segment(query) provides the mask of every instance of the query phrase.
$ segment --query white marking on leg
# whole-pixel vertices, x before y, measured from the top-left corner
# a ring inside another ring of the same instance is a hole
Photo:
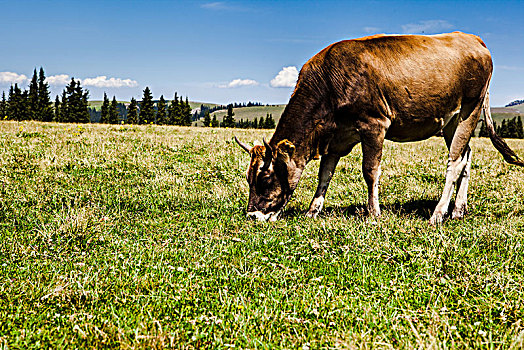
[[[455,185],[457,181],[468,161],[468,151],[462,157],[454,161],[450,159],[448,160],[448,164],[446,172],[446,180],[442,195],[440,200],[436,207],[434,212],[430,220],[430,225],[436,225],[442,222],[444,217],[447,213],[453,190]]]
[[[325,198],[323,195],[320,196],[313,199],[308,212],[306,215],[308,217],[315,218],[317,217],[319,212],[322,210]]]
[[[452,219],[458,219],[463,218],[466,212],[467,208],[467,193],[470,174],[472,156],[471,155],[471,148],[468,147],[467,154],[467,162],[457,182],[457,191],[455,203],[455,206],[452,213]]]
[[[306,215],[307,217],[316,218],[323,207],[328,186],[340,157],[331,155],[326,155],[327,158],[323,158],[321,162],[321,167],[319,171],[319,183],[313,199],[311,203],[307,214]]]
[[[381,166],[379,165],[373,179],[373,183],[371,187],[371,191],[369,195],[368,202],[368,207],[370,211],[370,214],[374,216],[380,216],[381,212],[379,202],[379,180],[381,173]]]

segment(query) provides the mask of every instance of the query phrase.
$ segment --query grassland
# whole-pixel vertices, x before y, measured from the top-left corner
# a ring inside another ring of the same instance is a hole
[[[385,143],[381,195],[383,215],[377,222],[362,215],[367,193],[360,172],[361,149],[357,148],[339,164],[327,197],[325,212],[315,221],[303,217],[315,188],[318,162],[310,163],[282,220],[273,224],[245,221],[245,208],[248,191],[244,176],[248,158],[232,140],[233,134],[248,142],[271,136],[269,131],[152,126],[114,126],[0,122],[0,348],[19,349],[44,348],[303,348],[522,348],[524,344],[524,170],[505,164],[486,138],[472,141],[474,155],[470,187],[470,210],[465,221],[449,221],[439,228],[430,227],[427,221],[444,185],[446,154],[442,138],[409,144]],[[512,147],[524,156],[524,141],[509,141]]]

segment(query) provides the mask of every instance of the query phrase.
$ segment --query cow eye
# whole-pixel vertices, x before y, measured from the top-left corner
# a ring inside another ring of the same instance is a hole
[[[261,180],[262,184],[267,185],[271,183],[271,177],[269,176],[265,176],[261,178]]]

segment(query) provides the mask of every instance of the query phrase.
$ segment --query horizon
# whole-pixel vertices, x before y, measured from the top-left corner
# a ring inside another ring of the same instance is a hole
[[[11,84],[18,83],[21,88],[27,88],[34,68],[44,67],[53,99],[72,78],[80,79],[84,88],[90,91],[90,101],[102,100],[104,92],[120,101],[128,101],[133,97],[139,100],[145,87],[149,86],[156,100],[162,95],[170,101],[175,91],[193,101],[226,105],[233,102],[260,102],[264,104],[286,104],[293,90],[298,71],[309,58],[333,42],[380,33],[391,34],[432,34],[457,30],[478,35],[485,41],[493,56],[494,70],[490,90],[491,106],[503,106],[515,100],[524,99],[524,25],[522,21],[524,3],[519,1],[478,1],[473,8],[470,2],[442,2],[388,1],[352,2],[330,1],[319,3],[311,1],[223,1],[171,2],[158,0],[145,3],[118,1],[81,3],[62,1],[40,2],[36,1],[2,2],[3,11],[0,15],[0,29],[9,35],[1,39],[5,54],[0,67],[0,90],[7,93]]]

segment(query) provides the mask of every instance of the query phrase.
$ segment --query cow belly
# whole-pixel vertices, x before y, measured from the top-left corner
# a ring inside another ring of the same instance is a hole
[[[418,141],[426,139],[437,134],[459,113],[460,109],[457,109],[441,117],[411,118],[406,118],[393,120],[386,134],[386,139],[398,142],[403,142]]]
[[[445,123],[443,118],[435,118],[430,121],[412,123],[408,125],[398,125],[392,124],[388,130],[386,134],[386,139],[398,142],[403,142],[418,141],[426,139],[437,134],[443,127]]]

